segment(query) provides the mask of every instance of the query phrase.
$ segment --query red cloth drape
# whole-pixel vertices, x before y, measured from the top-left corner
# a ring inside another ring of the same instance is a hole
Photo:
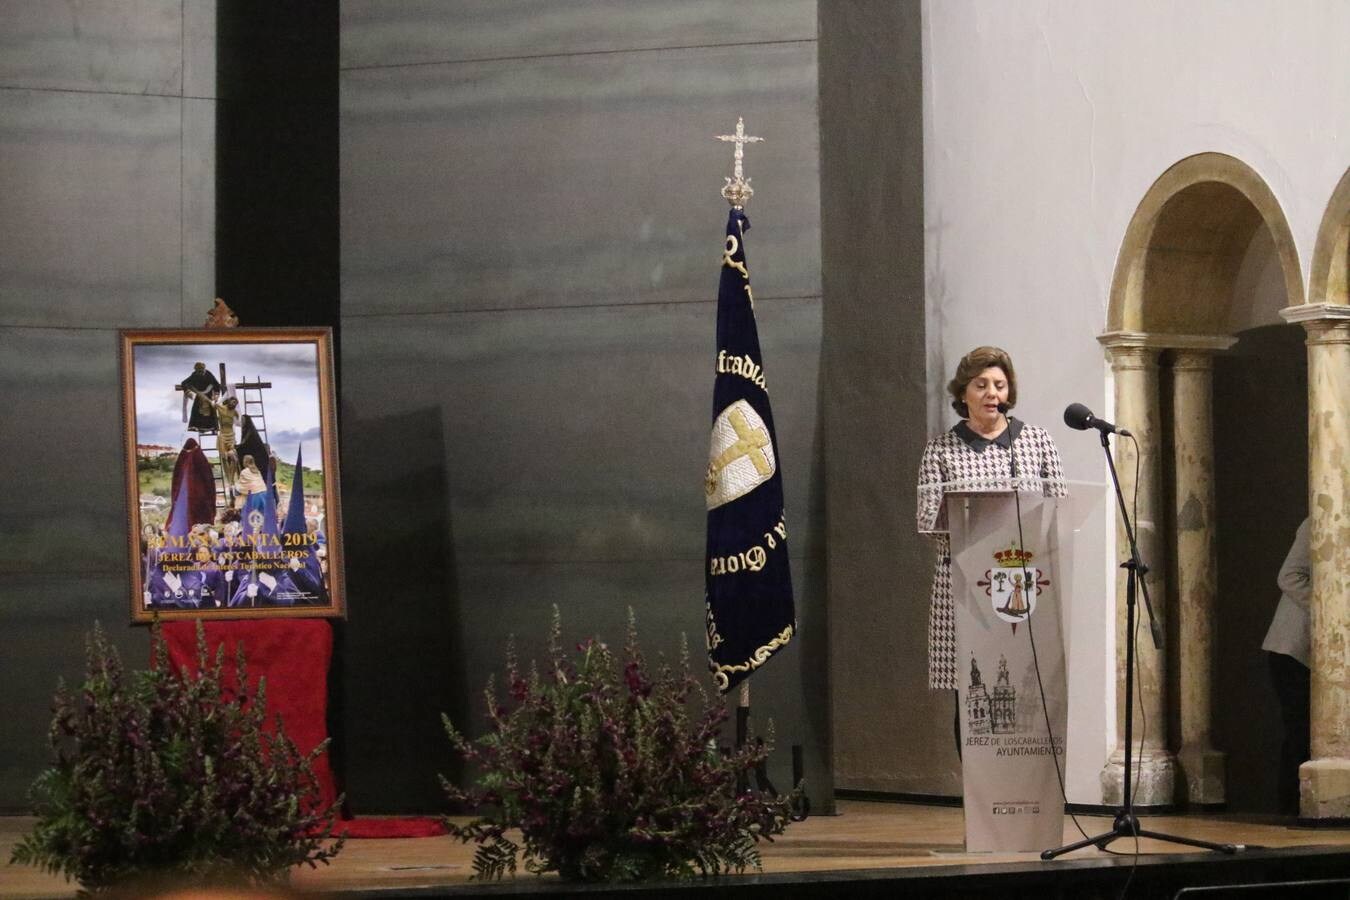
[[[308,753],[327,737],[327,682],[333,647],[333,632],[330,623],[322,619],[288,619],[210,621],[204,623],[208,651],[211,659],[223,643],[226,661],[221,675],[227,687],[237,686],[235,666],[237,647],[242,642],[250,680],[266,678],[267,731],[274,729],[276,715],[280,715],[285,732],[301,753]],[[428,836],[446,833],[436,818],[363,817],[343,820],[337,830],[352,838],[383,838]],[[162,630],[172,667],[196,672],[197,665],[195,622],[178,621],[164,624]],[[336,799],[338,791],[327,751],[313,762],[320,806],[327,806]]]

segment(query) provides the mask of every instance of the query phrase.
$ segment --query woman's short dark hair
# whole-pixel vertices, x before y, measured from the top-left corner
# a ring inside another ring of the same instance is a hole
[[[1011,409],[1017,403],[1017,385],[1015,372],[1010,357],[1007,352],[1000,348],[992,346],[981,346],[970,351],[960,360],[954,377],[947,386],[948,391],[952,398],[952,407],[963,418],[969,418],[969,411],[964,400],[965,391],[971,381],[987,368],[994,367],[1002,369],[1008,382],[1008,393],[1007,406]]]

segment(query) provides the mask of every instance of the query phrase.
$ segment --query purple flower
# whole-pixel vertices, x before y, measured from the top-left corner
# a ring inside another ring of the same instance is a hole
[[[704,705],[695,698],[706,698],[689,672],[663,664],[646,669],[631,626],[624,659],[618,664],[605,644],[594,638],[575,645],[581,658],[575,667],[560,649],[561,624],[556,609],[550,658],[552,680],[516,677],[514,655],[508,654],[507,675],[515,710],[495,709],[488,734],[467,745],[450,733],[458,751],[479,765],[483,786],[503,785],[497,808],[451,831],[463,840],[481,841],[474,868],[482,878],[512,873],[522,852],[531,871],[554,870],[569,878],[603,879],[732,871],[759,864],[754,842],[786,827],[789,798],[732,794],[737,778],[767,756],[769,747],[753,745],[726,756],[709,751],[729,713],[721,703]],[[452,801],[470,796],[486,799],[490,791],[466,792],[447,783],[447,795]],[[518,827],[528,836],[523,849],[505,838],[506,828]],[[615,858],[627,859],[630,867],[616,868]],[[758,823],[762,833],[751,832],[749,825]]]

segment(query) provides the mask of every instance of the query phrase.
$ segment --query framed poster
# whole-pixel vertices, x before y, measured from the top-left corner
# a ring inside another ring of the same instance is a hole
[[[331,335],[328,328],[233,329],[120,331],[132,620],[296,616],[342,616],[345,608]]]

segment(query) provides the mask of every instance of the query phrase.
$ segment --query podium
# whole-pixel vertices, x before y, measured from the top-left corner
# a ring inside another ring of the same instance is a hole
[[[982,490],[955,483],[944,486],[946,522],[950,538],[952,597],[955,615],[966,843],[967,851],[1033,851],[1058,844],[1062,838],[1064,803],[1061,785],[1066,765],[1065,746],[1068,704],[1064,613],[1072,533],[1059,530],[1060,498],[1046,497],[1040,478],[1020,478],[1018,490]]]

